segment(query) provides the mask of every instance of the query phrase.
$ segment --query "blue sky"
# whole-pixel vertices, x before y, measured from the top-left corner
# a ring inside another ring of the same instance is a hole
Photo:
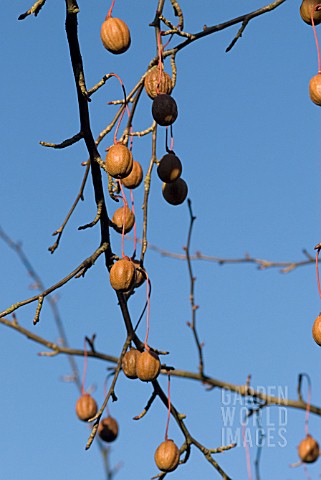
[[[304,247],[313,254],[313,246],[321,241],[320,204],[320,146],[321,110],[308,99],[308,80],[317,73],[317,59],[312,30],[300,20],[298,2],[286,1],[279,9],[251,21],[240,40],[229,54],[224,52],[237,31],[238,25],[196,42],[177,55],[177,84],[173,92],[180,114],[174,126],[175,151],[181,160],[196,219],[191,250],[220,257],[239,258],[247,253],[256,258],[279,261],[301,261]],[[16,18],[31,6],[27,0],[13,2],[2,0],[1,63],[1,154],[0,225],[16,241],[21,240],[26,253],[47,286],[55,283],[94,251],[99,242],[99,228],[77,232],[78,226],[92,221],[96,211],[90,181],[85,188],[85,201],[79,205],[63,235],[59,249],[51,256],[47,248],[55,241],[51,234],[60,226],[79,189],[84,170],[80,163],[88,159],[83,143],[58,151],[42,148],[38,141],[59,142],[77,133],[79,124],[75,91],[64,28],[64,2],[48,1],[39,15],[20,22]],[[298,373],[308,372],[312,381],[312,404],[321,405],[320,371],[320,351],[311,338],[311,326],[320,309],[313,265],[283,275],[276,270],[259,271],[254,265],[220,265],[198,261],[193,263],[196,284],[195,289],[199,335],[204,342],[205,368],[209,376],[242,385],[251,372],[253,386],[272,392],[286,392],[295,400]],[[75,418],[76,387],[60,379],[71,372],[66,357],[44,358],[37,355],[43,348],[3,326],[0,331],[2,397],[1,401],[0,476],[6,480],[31,479],[105,479],[103,466],[97,446],[85,453],[84,449],[89,430]],[[155,54],[154,33],[148,25],[154,17],[156,2],[117,0],[113,13],[128,23],[132,37],[132,46],[124,55],[114,56],[105,51],[99,39],[100,26],[110,6],[106,1],[79,1],[79,35],[87,83],[90,88],[108,72],[118,73],[129,92]],[[186,322],[191,320],[187,264],[149,250],[145,262],[152,284],[150,344],[170,352],[165,363],[196,372],[198,362],[196,348]],[[73,280],[60,291],[58,304],[71,346],[82,349],[84,336],[97,333],[96,349],[118,356],[126,333],[101,258],[83,279]],[[166,411],[158,401],[140,422],[131,421],[144,407],[151,393],[150,385],[130,381],[121,375],[116,390],[119,401],[110,406],[110,413],[119,420],[120,434],[111,451],[111,464],[123,463],[116,479],[147,479],[158,473],[153,460],[154,451],[165,435]],[[239,413],[244,404],[234,397],[224,398],[219,390],[208,391],[196,382],[172,379],[172,400],[180,412],[187,414],[186,423],[192,434],[209,448],[219,447],[226,432],[224,400],[236,417],[232,426],[239,432]],[[274,407],[263,412],[262,421],[266,434],[275,437],[262,452],[261,478],[305,479],[303,468],[289,468],[297,459],[296,447],[304,435],[304,411],[287,410],[285,431],[286,447],[277,449],[280,411]],[[162,200],[161,183],[155,173],[152,179],[148,240],[162,249],[181,254],[187,238],[189,217],[186,203],[174,208]],[[195,32],[263,6],[264,1],[209,0],[183,1],[186,31]],[[0,241],[2,274],[1,309],[32,295],[29,277],[14,253]],[[116,107],[106,103],[123,95],[117,81],[113,78],[91,98],[90,111],[94,137],[110,122]],[[17,311],[20,324],[55,342],[58,336],[49,306],[45,305],[38,327],[31,326],[35,305]],[[195,449],[189,462],[170,475],[175,479],[220,478]],[[232,479],[247,479],[244,449],[240,447],[216,457]],[[94,385],[97,402],[102,403],[107,364],[93,359],[88,365],[87,386]],[[143,94],[133,126],[137,130],[145,129],[152,123],[150,98]],[[145,137],[134,141],[133,154],[146,170],[151,154],[151,138]],[[138,317],[145,299],[144,288],[131,301],[130,310],[133,318]],[[142,188],[135,193],[138,233],[142,226],[140,207],[143,197]],[[320,418],[310,416],[310,432],[319,440]],[[170,425],[170,435],[179,445],[184,441],[173,420]],[[165,139],[164,129],[159,129],[157,155],[163,156]],[[308,468],[312,480],[318,478],[320,461]],[[120,236],[112,233],[113,249],[120,255]],[[100,145],[101,156],[112,141],[111,135]],[[108,198],[108,210],[112,213],[116,205]],[[138,332],[144,338],[145,321]],[[164,10],[174,22],[169,6]],[[76,359],[81,372],[84,361]],[[252,467],[256,449],[251,449]],[[160,382],[166,389],[166,378]]]

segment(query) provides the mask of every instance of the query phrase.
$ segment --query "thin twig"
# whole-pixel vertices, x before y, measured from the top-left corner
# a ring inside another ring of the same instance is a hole
[[[43,146],[52,148],[57,149],[62,149],[72,145],[76,143],[82,139],[83,138],[83,134],[84,133],[80,132],[73,136],[74,137],[69,138],[58,144],[41,141],[38,143]]]
[[[156,151],[157,129],[157,125],[152,134],[152,157],[150,162],[149,167],[144,180],[144,191],[143,214],[143,237],[141,242],[142,244],[140,260],[143,265],[145,255],[147,248],[148,243],[147,240],[148,211],[148,203],[150,190],[151,176],[154,165],[156,161]]]
[[[148,401],[145,407],[142,412],[134,417],[133,416],[133,420],[139,420],[144,417],[149,410],[155,399],[156,399],[157,395],[155,391],[153,391],[151,396]]]
[[[204,366],[203,349],[203,345],[200,341],[196,326],[196,312],[198,307],[195,303],[195,297],[194,293],[195,289],[195,283],[196,279],[193,274],[192,265],[190,255],[190,247],[192,235],[193,225],[196,218],[193,214],[192,207],[190,198],[188,201],[188,206],[190,218],[190,224],[188,233],[187,244],[184,249],[186,253],[186,257],[189,275],[190,281],[190,300],[192,315],[192,321],[188,325],[192,330],[198,353],[199,361],[199,365],[198,369],[200,374],[204,376]]]
[[[76,198],[65,219],[61,226],[52,234],[54,235],[58,235],[56,242],[51,246],[47,249],[52,253],[54,253],[58,246],[63,232],[71,216],[79,202],[79,201],[84,199],[83,195],[85,186],[88,178],[88,176],[90,169],[90,163],[87,163],[85,173],[81,184],[79,192],[76,197]]]
[[[26,18],[28,16],[32,14],[34,14],[36,17],[44,5],[46,1],[47,0],[37,0],[31,8],[24,13],[19,16],[18,19],[18,20],[22,20]]]
[[[107,405],[111,396],[113,399],[113,401],[117,400],[115,393],[115,388],[118,377],[121,370],[122,360],[132,340],[131,336],[128,335],[124,344],[122,350],[121,354],[117,362],[117,364],[111,385],[103,403],[101,407],[95,416],[89,420],[90,422],[94,421],[95,422],[85,448],[87,450],[89,449],[96,435],[99,423],[102,415]]]
[[[17,302],[10,307],[0,313],[0,318],[8,315],[22,307],[33,302],[38,301],[41,297],[44,298],[53,292],[60,288],[67,283],[73,278],[77,278],[77,276],[83,276],[89,268],[91,268],[99,256],[103,253],[109,248],[109,244],[103,244],[89,257],[84,260],[79,266],[70,273],[55,284],[50,287],[39,294],[22,301]]]
[[[308,253],[306,249],[302,249],[302,253],[307,257],[307,260],[295,261],[275,261],[256,258],[246,254],[240,258],[226,258],[202,254],[200,251],[190,256],[191,261],[203,261],[213,263],[220,265],[231,264],[253,264],[257,265],[259,270],[263,270],[271,268],[279,268],[281,273],[288,273],[300,267],[315,264],[315,258]],[[182,254],[169,251],[147,242],[148,249],[156,252],[165,257],[186,261],[186,254]],[[142,239],[138,238],[137,243],[143,243]]]

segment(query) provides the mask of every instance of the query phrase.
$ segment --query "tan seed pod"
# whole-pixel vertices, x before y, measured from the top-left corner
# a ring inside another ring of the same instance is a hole
[[[154,119],[159,125],[164,126],[168,126],[174,123],[178,115],[177,105],[174,99],[170,95],[164,94],[159,94],[154,98],[152,106],[152,115]]]
[[[312,329],[312,335],[314,342],[321,346],[321,313],[319,313],[319,314],[315,320],[314,321]]]
[[[117,179],[121,179],[128,176],[132,170],[133,166],[133,160],[132,155],[129,149],[124,145],[119,143],[110,147],[107,153],[105,163],[107,172],[113,177]]]
[[[306,23],[310,25],[312,24],[311,19],[311,14],[314,9],[320,2],[319,0],[303,0],[301,5],[300,8],[300,13],[302,20]],[[313,18],[315,26],[321,23],[321,9],[314,11]]]
[[[186,183],[183,179],[179,178],[174,182],[170,183],[164,183],[162,187],[162,193],[165,200],[172,205],[179,205],[183,203],[187,196],[188,192],[188,188]]]
[[[318,73],[318,74],[311,78],[309,85],[309,92],[312,102],[319,106],[321,106],[321,74]]]
[[[143,171],[141,166],[139,162],[135,161],[133,161],[133,166],[130,174],[126,177],[122,179],[122,183],[126,188],[130,189],[134,189],[138,187],[141,183],[143,178]]]
[[[303,439],[300,443],[298,447],[298,454],[300,458],[303,463],[312,463],[316,461],[318,459],[319,455],[319,445],[317,441],[310,435],[308,434],[305,439]]]
[[[136,269],[134,263],[127,257],[123,257],[125,258],[119,260],[112,265],[110,272],[110,284],[116,291],[121,292],[127,292],[133,288],[135,282],[136,276]]]
[[[112,225],[115,230],[120,233],[122,233],[123,231],[123,227],[124,225],[124,233],[126,233],[130,232],[134,225],[135,221],[135,216],[131,210],[127,205],[124,206],[119,208],[115,211],[113,216],[112,219]]]
[[[151,351],[143,351],[139,357],[136,364],[136,373],[139,379],[146,382],[155,380],[160,372],[161,366],[160,361],[158,356],[155,352]]]
[[[76,413],[79,419],[83,421],[88,421],[88,420],[96,415],[98,409],[97,404],[93,397],[90,394],[86,393],[79,397],[78,399],[75,407]]]
[[[98,434],[100,438],[104,441],[109,443],[114,441],[117,438],[119,430],[118,424],[116,420],[112,417],[108,416],[106,417],[100,421],[98,428]]]
[[[114,54],[119,54],[123,53],[127,51],[131,43],[130,31],[126,23],[120,19],[107,16],[101,27],[101,31],[100,33],[102,42],[105,48],[110,52]]]
[[[168,153],[162,157],[159,164],[157,169],[157,173],[159,177],[163,182],[167,183],[171,183],[178,179],[182,172],[182,165],[180,159],[173,153]]]
[[[315,320],[312,329],[312,335],[315,342],[320,346],[321,346],[321,312]]]
[[[126,352],[122,360],[122,369],[127,378],[133,379],[137,379],[136,366],[138,359],[141,354],[141,352],[134,348],[131,348],[130,350]]]
[[[154,456],[155,462],[157,466],[161,471],[166,472],[171,472],[176,469],[179,463],[180,455],[179,449],[173,440],[168,439],[161,443],[156,450]]]
[[[144,85],[146,92],[151,99],[153,99],[159,94],[171,94],[172,90],[172,82],[171,78],[169,74],[165,72],[163,68],[162,69],[161,74],[158,66],[153,66],[146,75],[144,81]]]

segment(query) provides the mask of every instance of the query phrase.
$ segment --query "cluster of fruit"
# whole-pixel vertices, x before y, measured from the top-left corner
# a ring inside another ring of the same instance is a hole
[[[172,79],[164,70],[161,61],[158,66],[152,67],[145,76],[144,85],[147,94],[153,100],[152,107],[152,116],[158,125],[168,127],[176,120],[178,113],[176,102],[171,96],[172,86]],[[105,168],[108,174],[126,188],[131,190],[136,188],[141,184],[143,177],[143,169],[139,162],[133,160],[132,152],[127,146],[120,142],[114,144],[108,149],[105,161]],[[186,183],[181,177],[182,167],[180,160],[171,149],[158,163],[157,173],[163,184],[162,191],[164,199],[172,205],[179,205],[185,200],[188,190]],[[161,364],[158,355],[145,344],[145,351],[141,352],[134,348],[127,351],[122,360],[122,369],[126,377],[147,382],[156,380],[161,370]],[[140,262],[123,255],[121,259],[117,260],[110,269],[110,283],[115,292],[128,294],[143,284],[148,277]],[[131,41],[130,31],[125,22],[120,19],[111,16],[112,7],[101,27],[101,39],[104,46],[108,51],[114,54],[120,54],[126,52],[130,45]],[[179,465],[180,452],[174,441],[167,438],[157,448],[154,456],[157,467],[164,472],[171,472]],[[115,211],[111,221],[112,228],[123,235],[131,231],[135,223],[135,215],[124,200],[124,206],[119,208]],[[84,393],[76,402],[76,413],[79,419],[86,422],[95,417],[97,410],[97,403],[90,394]],[[100,421],[98,428],[98,435],[103,441],[112,442],[118,437],[118,425],[115,419],[109,415]]]
[[[98,409],[97,404],[94,398],[88,393],[83,393],[78,399],[76,403],[76,413],[79,419],[85,422],[87,422],[91,419],[96,415]],[[112,442],[117,438],[119,429],[117,421],[109,415],[100,421],[98,428],[98,434],[102,441],[109,443]]]
[[[303,21],[309,25],[313,25],[313,27],[321,23],[321,4],[319,0],[303,0],[300,9],[300,14]],[[309,92],[312,102],[321,107],[321,82],[320,59],[318,52],[318,57],[319,66],[317,75],[313,76],[310,81],[309,86]]]
[[[150,350],[141,352],[136,349],[132,348],[124,355],[122,362],[122,370],[127,377],[131,379],[139,379],[146,382],[155,380],[158,376],[160,372],[161,366],[159,358],[157,354]],[[170,472],[176,469],[179,463],[180,456],[180,452],[173,440],[166,438],[157,448],[154,455],[155,463],[160,470],[164,472]]]
[[[146,75],[144,81],[144,85],[147,95],[153,100],[152,107],[152,115],[157,124],[161,126],[169,126],[174,123],[178,115],[177,104],[171,95],[172,89],[172,80],[168,73],[165,73],[162,62],[158,65],[151,68]],[[109,149],[106,159],[106,170],[113,178],[122,179],[122,183],[128,188],[136,188],[142,182],[142,170],[139,162],[133,162],[131,153],[127,147],[122,144],[117,144]],[[162,193],[166,201],[173,205],[178,205],[184,202],[187,195],[188,190],[186,182],[180,178],[182,170],[181,163],[174,153],[170,153],[161,159],[158,171],[159,178],[163,181]],[[114,54],[120,54],[126,52],[130,45],[131,41],[130,32],[128,27],[125,22],[118,18],[115,18],[109,13],[102,25],[101,30],[101,39],[104,46],[107,50]]]

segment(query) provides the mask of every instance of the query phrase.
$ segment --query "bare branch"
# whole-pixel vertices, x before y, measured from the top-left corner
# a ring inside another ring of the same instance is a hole
[[[76,143],[82,139],[84,137],[83,136],[82,132],[77,133],[77,134],[70,138],[65,140],[62,142],[58,144],[41,141],[38,143],[43,146],[52,148],[57,149],[62,149],[72,145]]]
[[[101,213],[102,209],[102,202],[99,202],[97,209],[97,213],[94,219],[91,223],[83,225],[78,227],[78,230],[82,230],[93,227],[94,226],[97,224],[100,218]]]
[[[46,1],[47,0],[37,0],[31,8],[24,13],[19,16],[18,19],[18,20],[22,20],[26,18],[28,16],[32,14],[34,14],[36,17],[44,5]]]
[[[191,261],[202,261],[219,264],[219,265],[232,264],[253,264],[257,265],[259,270],[263,270],[271,268],[275,268],[280,269],[280,273],[288,273],[300,267],[315,264],[315,258],[310,255],[305,249],[302,250],[307,259],[308,260],[296,261],[274,261],[256,258],[246,254],[240,258],[227,258],[208,255],[197,252],[189,257]],[[148,242],[147,243],[147,248],[158,253],[162,256],[180,260],[186,261],[186,253],[182,254],[168,251]],[[137,243],[143,243],[143,239],[137,239]]]
[[[146,405],[142,412],[138,415],[134,417],[133,416],[133,420],[139,420],[144,417],[149,410],[154,401],[157,396],[156,392],[154,390]]]
[[[47,249],[52,253],[54,253],[58,246],[63,232],[71,216],[74,211],[80,200],[84,200],[83,194],[86,183],[87,182],[88,176],[90,169],[90,163],[88,163],[86,167],[85,173],[83,178],[79,192],[76,197],[76,198],[65,219],[61,226],[52,234],[54,235],[58,235],[56,242],[51,246]]]
[[[0,313],[0,318],[10,314],[20,308],[35,301],[39,301],[41,297],[44,298],[54,291],[60,288],[67,283],[73,278],[79,276],[83,276],[86,272],[95,262],[99,256],[103,253],[109,248],[109,244],[105,243],[98,248],[91,256],[86,259],[75,269],[65,277],[49,288],[45,290],[40,294],[14,304],[12,306]]]
[[[204,376],[204,366],[203,349],[203,345],[200,341],[196,326],[196,312],[198,307],[195,303],[195,298],[194,294],[195,286],[196,279],[193,274],[192,265],[190,255],[190,246],[191,242],[193,225],[196,218],[193,214],[192,210],[191,201],[192,200],[188,199],[188,206],[190,218],[190,224],[189,228],[187,241],[187,245],[184,249],[186,253],[186,257],[189,275],[190,281],[190,299],[192,315],[192,322],[187,324],[192,329],[193,335],[197,348],[199,359],[199,365],[198,369],[200,374]]]

